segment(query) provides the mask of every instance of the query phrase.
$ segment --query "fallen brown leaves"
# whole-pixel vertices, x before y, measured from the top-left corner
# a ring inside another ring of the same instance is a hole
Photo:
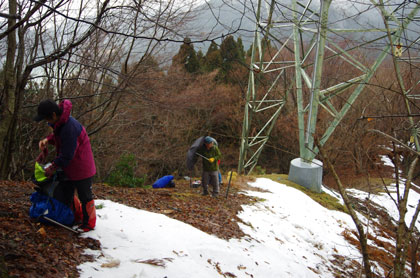
[[[71,232],[64,229],[53,226],[36,223],[29,218],[30,196],[33,191],[31,183],[25,182],[20,182],[0,181],[0,188],[0,231],[1,235],[0,242],[0,273],[7,273],[11,277],[78,277],[76,266],[91,259],[81,253],[86,248],[97,249],[101,246],[98,241],[91,239],[78,237]]]
[[[93,258],[82,254],[84,248],[99,249],[101,243],[90,238],[82,238],[71,232],[53,225],[46,225],[37,223],[29,218],[30,196],[34,190],[31,182],[0,181],[0,237],[0,276],[7,274],[11,277],[78,277],[77,266]],[[176,181],[176,187],[168,189],[148,189],[111,187],[103,184],[95,184],[93,189],[96,199],[107,199],[141,209],[164,214],[170,217],[187,223],[203,231],[225,239],[242,237],[244,234],[237,224],[238,219],[237,214],[241,209],[242,205],[257,201],[238,192],[241,190],[239,184],[232,184],[228,198],[225,198],[226,186],[222,187],[219,198],[213,198],[209,196],[201,196],[200,188],[190,188],[188,180]]]
[[[173,258],[168,258],[158,259],[154,258],[156,259],[139,260],[141,259],[135,260],[134,261],[134,262],[139,263],[147,264],[156,266],[165,267],[166,267],[166,263],[165,260],[171,262],[173,261]]]
[[[395,251],[396,233],[397,227],[390,216],[385,209],[369,200],[363,200],[362,202],[358,202],[356,198],[352,198],[352,203],[359,212],[366,215],[369,213],[369,217],[376,221],[369,221],[371,226],[369,229],[375,231],[366,235],[368,240],[371,242],[368,247],[368,251],[369,259],[377,264],[384,270],[387,277],[392,273],[394,261]],[[360,244],[358,238],[358,233],[354,230],[349,230],[347,229],[342,232],[343,237],[350,243],[356,247],[361,252]],[[408,245],[408,264],[413,259],[412,246]],[[417,269],[420,268],[420,261],[414,258]],[[411,271],[407,266],[407,277]],[[359,268],[362,266],[357,266],[355,267]]]

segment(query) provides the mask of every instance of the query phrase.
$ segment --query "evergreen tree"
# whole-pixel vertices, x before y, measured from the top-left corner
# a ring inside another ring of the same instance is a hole
[[[245,52],[243,44],[241,37],[239,37],[237,41],[237,43],[239,51],[239,58],[241,62],[244,62],[245,60]]]
[[[230,63],[236,61],[238,61],[240,56],[240,51],[237,43],[234,38],[230,35],[224,39],[221,45],[220,49],[223,60],[223,62],[227,62]]]
[[[247,57],[251,57],[252,53],[252,49],[253,45],[252,43],[246,53]]]
[[[196,52],[195,51],[190,39],[185,37],[184,42],[181,46],[179,51],[173,58],[173,64],[176,64],[183,65],[187,72],[191,73],[195,73],[198,72],[199,68],[199,63]]]
[[[209,47],[205,57],[204,66],[204,70],[207,72],[211,72],[221,67],[222,65],[222,57],[219,49],[217,45],[213,40],[211,44]]]
[[[210,54],[210,53],[218,50],[218,48],[217,44],[213,41],[212,41],[210,46],[209,46],[208,50],[206,54],[206,56]]]
[[[199,65],[200,72],[203,72],[204,70],[205,58],[203,53],[200,48],[200,50],[197,53],[197,58]]]
[[[220,48],[220,52],[222,57],[222,65],[220,73],[219,71],[218,79],[223,81],[228,82],[230,81],[228,77],[229,72],[234,68],[234,66],[238,64],[241,60],[240,48],[239,47],[233,36],[227,36],[223,41]]]

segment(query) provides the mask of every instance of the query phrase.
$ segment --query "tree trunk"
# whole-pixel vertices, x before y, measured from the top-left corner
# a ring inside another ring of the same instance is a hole
[[[409,169],[406,182],[403,196],[398,195],[397,197],[399,198],[398,203],[399,217],[397,230],[396,241],[396,248],[394,262],[394,278],[401,278],[406,277],[405,272],[406,258],[408,250],[408,245],[411,240],[411,232],[408,228],[405,221],[405,217],[407,212],[407,208],[408,194],[411,186],[411,182],[414,170],[418,160],[417,156],[412,162]]]
[[[16,31],[11,31],[7,37],[7,48],[6,61],[4,71],[4,85],[1,98],[0,125],[0,153],[2,153],[0,160],[0,179],[6,179],[9,174],[9,167],[11,160],[11,156],[12,152],[10,144],[13,142],[13,136],[15,127],[12,123],[15,112],[15,97],[16,87],[15,62],[15,54],[17,49],[16,38]],[[16,15],[17,9],[16,0],[9,0],[9,14]],[[13,27],[16,23],[16,18],[8,18],[8,28]]]
[[[358,237],[362,254],[363,260],[363,265],[366,278],[370,278],[374,276],[371,271],[371,266],[369,256],[367,238],[366,234],[365,234],[363,225],[358,218],[356,213],[353,208],[351,202],[346,193],[345,189],[340,180],[336,172],[334,167],[325,153],[323,148],[318,144],[318,141],[315,137],[315,142],[319,149],[321,155],[325,162],[326,162],[327,166],[332,172],[334,178],[338,187],[340,193],[352,219],[356,226],[358,233]]]
[[[417,236],[417,240],[416,238],[412,239],[411,250],[411,266],[412,272],[411,277],[413,278],[415,278],[419,277],[418,274],[418,267],[417,256],[417,252],[419,249],[420,244],[420,240]]]

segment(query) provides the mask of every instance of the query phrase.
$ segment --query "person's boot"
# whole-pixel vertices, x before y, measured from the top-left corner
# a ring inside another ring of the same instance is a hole
[[[73,205],[72,209],[74,214],[74,224],[78,225],[81,224],[82,224],[83,217],[82,206],[80,202],[80,201],[76,195],[74,195],[73,201]]]
[[[217,198],[219,194],[219,188],[220,190],[219,184],[215,184],[217,185],[213,185],[212,197],[213,197]]]
[[[203,182],[202,185],[203,189],[202,196],[204,196],[209,195],[208,190],[208,185],[205,185]]]
[[[83,206],[82,205],[83,215],[83,222],[81,226],[79,228],[85,232],[87,232],[94,229],[96,225],[96,209],[94,204],[94,200],[91,200]]]

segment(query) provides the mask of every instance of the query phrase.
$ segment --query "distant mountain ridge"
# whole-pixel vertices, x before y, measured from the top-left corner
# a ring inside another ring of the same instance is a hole
[[[196,19],[189,24],[185,35],[190,37],[194,41],[201,40],[205,38],[211,39],[218,38],[215,42],[220,45],[222,35],[232,34],[236,37],[241,36],[245,49],[248,49],[252,42],[254,36],[257,4],[257,1],[206,0],[198,6]],[[377,28],[384,28],[383,20],[377,8],[372,5],[369,1],[357,1],[340,0],[336,1],[332,1],[329,11],[329,24],[331,29],[344,29],[365,30]],[[276,13],[272,20],[283,21],[292,19],[292,1],[281,0],[276,2]],[[379,36],[378,32],[358,32],[344,33],[340,32],[339,36],[351,37],[356,40],[373,38]],[[196,43],[196,50],[200,49],[205,52],[211,42]],[[308,8],[319,14],[320,9],[319,5],[319,1],[314,1]],[[285,27],[280,30],[279,36],[289,36],[291,32],[291,27]],[[264,5],[261,12],[267,15],[267,10]],[[304,7],[299,6],[298,10],[303,11]],[[317,20],[317,16],[312,16],[312,19]],[[301,1],[304,6],[308,2]],[[408,14],[409,8],[404,12]],[[314,24],[309,28],[315,28]],[[307,15],[312,14],[307,11]]]

